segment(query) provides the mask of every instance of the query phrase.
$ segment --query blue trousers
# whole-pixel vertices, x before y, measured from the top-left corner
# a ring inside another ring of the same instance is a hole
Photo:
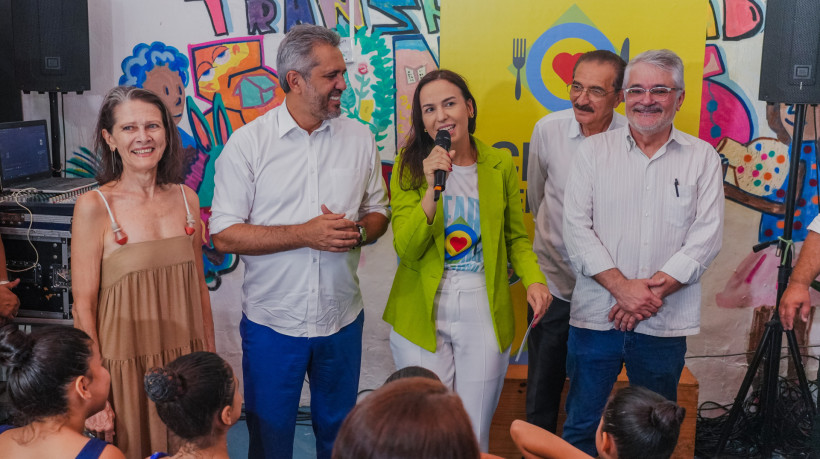
[[[677,387],[684,364],[686,337],[656,337],[633,332],[622,332],[617,330],[597,331],[570,326],[568,341],[567,372],[570,379],[570,387],[566,402],[567,419],[563,427],[563,439],[590,455],[596,458],[595,433],[609,395],[624,364],[630,384],[645,387],[673,401],[677,400]]]
[[[296,419],[304,378],[307,373],[310,388],[312,425],[316,440],[316,452],[319,459],[330,458],[335,439],[343,420],[356,403],[361,363],[363,311],[355,321],[331,336],[310,338],[292,337],[278,333],[270,328],[253,322],[243,315],[240,325],[243,353],[244,393],[249,440],[249,459],[273,459],[292,458]]]

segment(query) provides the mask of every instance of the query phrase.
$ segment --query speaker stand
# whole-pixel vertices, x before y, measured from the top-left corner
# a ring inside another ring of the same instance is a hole
[[[50,115],[51,137],[51,155],[52,175],[55,177],[60,177],[63,169],[62,159],[60,153],[61,142],[60,131],[60,121],[58,100],[57,97],[58,93],[53,91],[48,92],[49,98]]]
[[[735,399],[726,424],[720,436],[715,457],[721,456],[739,415],[761,361],[764,363],[761,390],[761,414],[763,421],[760,441],[761,445],[760,451],[762,458],[771,458],[775,448],[775,410],[779,394],[779,375],[783,329],[779,314],[780,300],[787,286],[792,270],[792,234],[797,188],[797,181],[806,111],[806,104],[795,104],[795,113],[790,155],[790,166],[785,206],[784,225],[784,233],[778,242],[781,261],[778,271],[778,279],[776,303],[771,320],[766,323],[763,335]],[[788,353],[792,359],[797,376],[802,398],[812,416],[816,412],[802,362],[796,337],[793,330],[785,330]]]

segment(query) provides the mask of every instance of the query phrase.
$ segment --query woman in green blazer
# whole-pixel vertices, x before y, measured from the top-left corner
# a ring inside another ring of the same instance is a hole
[[[542,317],[552,299],[524,228],[517,171],[509,154],[486,145],[471,135],[475,131],[477,106],[463,78],[449,70],[435,70],[421,79],[414,94],[411,129],[391,180],[394,244],[400,261],[383,318],[393,327],[390,342],[397,368],[415,365],[430,369],[461,396],[483,451],[487,452],[490,424],[500,395],[515,330],[507,267],[509,260],[527,289],[527,297],[537,320]],[[434,177],[436,169],[449,172],[440,200],[434,200]],[[450,152],[433,143],[439,130],[447,130],[452,140]]]

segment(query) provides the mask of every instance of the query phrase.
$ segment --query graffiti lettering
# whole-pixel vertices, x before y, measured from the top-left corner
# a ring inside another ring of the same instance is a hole
[[[418,0],[370,0],[369,6],[396,22],[392,24],[374,24],[372,28],[374,33],[377,31],[383,34],[391,34],[395,35],[402,34],[414,34],[419,33],[419,29],[414,20],[408,13],[407,10],[423,10]]]
[[[208,11],[215,35],[217,36],[226,35],[229,33],[228,22],[226,19],[227,10],[223,9],[223,4],[221,0],[185,0],[186,2],[199,1],[203,1],[205,4]]]
[[[287,32],[292,26],[300,24],[316,24],[316,20],[313,9],[311,4],[311,0],[284,0],[285,20],[285,32]]]
[[[439,0],[423,0],[423,5],[424,17],[428,33],[433,34],[439,33],[440,29],[440,5]]]
[[[350,23],[350,18],[349,11],[351,2],[355,2],[357,10],[355,14],[356,26],[359,27],[365,24],[365,10],[362,5],[362,0],[316,0],[324,21],[326,27],[333,29],[340,23]]]
[[[276,3],[272,0],[246,0],[247,15],[248,35],[274,33],[278,32],[277,25],[281,18],[280,9]]]

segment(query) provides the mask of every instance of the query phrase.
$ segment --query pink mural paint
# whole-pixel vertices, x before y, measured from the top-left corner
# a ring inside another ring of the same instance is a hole
[[[740,143],[747,143],[751,140],[753,133],[753,127],[751,117],[751,112],[742,99],[729,85],[718,78],[725,75],[726,69],[718,47],[710,44],[706,46],[706,53],[704,63],[704,77],[702,85],[702,94],[699,137],[716,147],[723,138],[730,138]]]
[[[438,65],[426,41],[422,35],[411,35],[407,36],[393,36],[394,73],[396,88],[395,100],[396,104],[396,112],[395,121],[397,150],[400,150],[410,129],[411,121],[411,106],[414,92],[418,82],[427,72],[437,69]]]
[[[724,23],[723,27],[724,35],[724,40],[733,41],[744,39],[755,35],[762,29],[763,23],[763,14],[762,7],[758,1],[754,0],[724,0]]]
[[[202,0],[205,4],[212,24],[215,35],[218,36],[227,35],[228,31],[225,14],[223,7],[222,0]],[[198,0],[185,0],[187,2]]]
[[[362,6],[362,0],[316,0],[324,20],[325,26],[331,29],[335,29],[340,19],[344,19],[348,24],[350,20],[350,3],[354,1],[356,5],[355,18],[355,25],[357,29],[364,25],[364,10]]]

